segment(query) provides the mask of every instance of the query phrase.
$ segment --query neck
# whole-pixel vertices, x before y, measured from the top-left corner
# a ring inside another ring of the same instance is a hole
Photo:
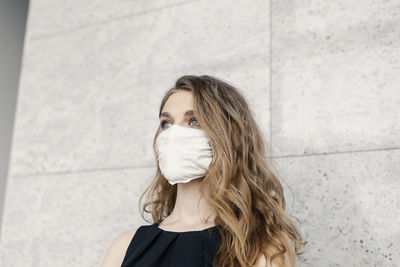
[[[215,211],[208,201],[206,200],[206,196],[201,196],[200,191],[200,187],[201,183],[204,178],[198,178],[186,183],[177,183],[177,195],[175,204],[173,212],[169,215],[171,221],[187,225],[214,224],[215,215]],[[208,194],[208,190],[205,190],[204,194]]]

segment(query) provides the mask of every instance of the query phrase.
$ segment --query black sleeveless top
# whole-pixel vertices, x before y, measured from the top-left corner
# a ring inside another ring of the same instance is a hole
[[[212,259],[219,247],[221,241],[217,226],[210,227],[202,230],[181,232],[175,232],[163,230],[157,226],[159,225],[155,223],[150,225],[143,225],[138,228],[131,241],[128,247],[124,258],[121,267],[212,267]]]

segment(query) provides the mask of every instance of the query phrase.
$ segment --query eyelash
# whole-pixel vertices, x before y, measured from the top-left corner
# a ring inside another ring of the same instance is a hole
[[[170,122],[167,120],[162,120],[160,123],[162,130],[164,128],[164,124],[167,122]],[[197,121],[195,117],[191,117],[189,120],[190,124],[193,120]],[[196,125],[194,126],[198,126],[200,125]]]

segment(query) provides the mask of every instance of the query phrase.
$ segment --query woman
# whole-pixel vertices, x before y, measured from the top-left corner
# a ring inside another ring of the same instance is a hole
[[[295,257],[304,254],[299,250],[308,242],[303,242],[301,235],[285,210],[285,202],[282,185],[277,177],[271,170],[265,152],[264,139],[243,96],[234,87],[223,81],[210,76],[199,76],[187,75],[178,79],[174,87],[167,92],[163,99],[159,110],[160,126],[154,138],[153,146],[157,164],[157,171],[154,181],[141,196],[140,203],[147,192],[146,201],[141,210],[141,216],[146,220],[144,213],[150,213],[152,217],[152,224],[144,225],[120,234],[112,243],[104,261],[103,267],[158,266],[188,267],[205,266],[252,266],[259,267],[286,266],[291,267],[295,265]]]

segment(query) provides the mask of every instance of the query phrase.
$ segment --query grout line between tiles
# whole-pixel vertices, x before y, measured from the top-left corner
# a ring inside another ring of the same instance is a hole
[[[33,173],[19,174],[11,175],[11,177],[20,177],[41,176],[46,176],[63,175],[83,173],[100,172],[110,171],[127,170],[131,170],[141,168],[153,168],[156,166],[153,164],[145,164],[143,165],[131,166],[119,167],[101,168],[81,170],[69,171],[50,172],[44,173]],[[394,148],[370,149],[363,150],[343,151],[329,152],[321,153],[305,154],[289,155],[277,156],[269,157],[274,159],[285,158],[292,158],[305,157],[320,156],[341,154],[363,153],[368,152],[387,151],[400,150],[400,147],[392,147]]]
[[[131,14],[121,16],[112,18],[107,20],[104,20],[77,26],[73,28],[67,29],[57,32],[39,35],[35,35],[29,38],[32,42],[33,41],[49,38],[56,36],[65,34],[71,32],[77,31],[94,26],[105,24],[116,21],[129,18],[143,15],[149,13],[165,9],[176,6],[188,4],[193,2],[197,2],[201,0],[191,0],[189,1],[185,1],[163,6],[158,7]]]
[[[129,170],[133,169],[146,168],[152,168],[156,165],[152,164],[146,165],[147,164],[143,165],[129,166],[116,167],[102,168],[86,169],[67,171],[59,171],[43,173],[33,173],[19,174],[11,175],[11,177],[21,177],[40,176],[45,176],[64,175],[73,174],[84,173],[103,172],[110,171]]]
[[[272,126],[273,128],[272,121],[272,69],[271,71],[272,65],[272,0],[269,0],[269,51],[268,49],[269,57],[269,68],[268,72],[269,78],[268,76],[269,82],[269,86],[268,91],[269,89],[269,95],[268,99],[269,103],[268,102],[269,108],[269,137],[270,147],[269,145],[270,150],[269,154],[273,156],[273,150],[272,146],[273,142],[272,137]]]
[[[331,155],[342,154],[348,154],[357,153],[370,152],[385,151],[396,150],[400,150],[400,147],[395,147],[391,148],[382,148],[374,149],[356,150],[340,151],[326,152],[307,154],[298,154],[290,155],[274,156],[270,158],[295,158],[300,157],[319,156]]]

